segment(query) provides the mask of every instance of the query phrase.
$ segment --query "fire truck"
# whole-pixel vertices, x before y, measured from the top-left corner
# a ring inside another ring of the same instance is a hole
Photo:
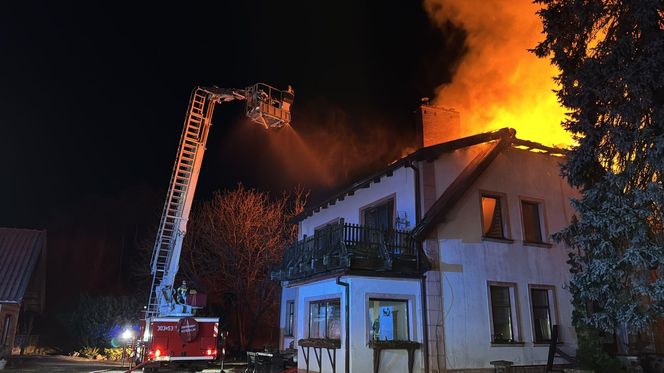
[[[218,341],[225,336],[220,330],[219,317],[197,317],[196,313],[206,306],[206,294],[191,292],[183,285],[176,290],[175,281],[178,270],[181,251],[210,127],[215,105],[238,100],[245,101],[245,113],[248,118],[268,129],[280,128],[291,123],[290,107],[293,103],[294,93],[290,87],[283,91],[261,83],[242,89],[229,89],[214,87],[196,87],[191,94],[174,167],[172,173],[151,259],[152,280],[148,303],[142,313],[140,331],[135,344],[135,355],[139,363],[134,369],[142,367],[145,372],[157,372],[160,367],[172,366],[182,369],[192,370],[201,369],[223,358],[224,352]]]

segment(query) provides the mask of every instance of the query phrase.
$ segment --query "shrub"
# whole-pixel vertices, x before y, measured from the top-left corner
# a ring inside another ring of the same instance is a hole
[[[135,297],[119,296],[96,296],[82,295],[72,308],[60,314],[58,318],[60,320],[74,345],[74,349],[80,349],[87,346],[98,346],[99,348],[112,347],[112,341],[126,325],[137,325],[139,313],[143,305],[143,301]]]
[[[603,338],[597,330],[587,327],[577,328],[578,346],[577,354],[579,366],[584,369],[593,370],[596,372],[609,373],[618,373],[625,372],[624,366],[615,358],[611,356],[604,350],[601,342]]]
[[[114,360],[116,361],[121,359],[122,358],[123,348],[121,347],[118,347],[114,348],[105,348],[103,351],[103,355],[106,359],[110,360]],[[127,353],[129,352],[127,348]]]
[[[100,349],[97,347],[85,346],[78,351],[80,355],[80,356],[84,357],[93,358],[100,354]]]

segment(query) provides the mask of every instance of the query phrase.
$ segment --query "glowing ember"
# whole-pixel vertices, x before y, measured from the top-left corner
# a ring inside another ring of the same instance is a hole
[[[561,126],[566,111],[558,102],[553,90],[558,88],[552,77],[558,74],[557,68],[551,65],[548,60],[538,58],[527,50],[535,47],[538,41],[542,39],[540,18],[535,14],[539,7],[528,0],[509,1],[490,0],[479,2],[460,0],[425,0],[425,6],[430,16],[439,24],[449,21],[464,28],[468,32],[466,42],[468,51],[460,63],[452,82],[439,88],[433,104],[448,107],[452,107],[461,113],[462,136],[509,126],[516,129],[518,137],[535,141],[548,145],[569,145],[573,143],[571,137]]]

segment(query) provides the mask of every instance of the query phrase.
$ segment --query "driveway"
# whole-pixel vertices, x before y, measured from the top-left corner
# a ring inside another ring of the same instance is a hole
[[[70,373],[123,373],[126,369],[122,369],[120,362],[87,359],[78,357],[56,355],[52,356],[36,356],[31,356],[13,357],[10,362],[5,368],[6,371],[13,372],[39,372]],[[231,364],[226,365],[224,372],[243,372],[246,364]],[[220,369],[205,369],[203,373],[220,373]],[[177,371],[174,369],[161,369],[160,372],[169,373]],[[136,372],[142,372],[140,369]]]
[[[32,356],[13,357],[4,369],[13,372],[84,372],[107,371],[114,368],[118,368],[122,365],[118,362],[94,360],[77,357],[55,355],[53,356],[42,356],[36,355]]]

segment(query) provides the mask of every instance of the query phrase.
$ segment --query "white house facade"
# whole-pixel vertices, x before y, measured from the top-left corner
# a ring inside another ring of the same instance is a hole
[[[360,180],[323,203],[311,208],[294,219],[299,224],[299,242],[286,249],[283,265],[272,274],[282,282],[280,329],[281,347],[298,349],[298,369],[312,372],[465,372],[493,371],[492,361],[505,360],[519,366],[544,366],[555,328],[560,349],[576,350],[576,338],[571,323],[570,295],[564,287],[569,277],[565,248],[551,241],[551,234],[568,224],[573,213],[568,200],[576,194],[559,175],[560,150],[515,138],[515,130],[503,129],[423,147],[375,174]]]

